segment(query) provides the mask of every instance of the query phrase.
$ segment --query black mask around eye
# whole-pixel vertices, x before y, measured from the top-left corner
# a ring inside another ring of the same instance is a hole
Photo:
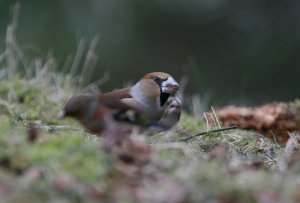
[[[154,77],[153,80],[156,84],[157,83],[161,88],[162,80],[162,79],[158,77]]]

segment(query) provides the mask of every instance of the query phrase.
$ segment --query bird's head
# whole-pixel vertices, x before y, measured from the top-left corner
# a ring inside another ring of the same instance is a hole
[[[162,72],[153,72],[145,75],[140,79],[132,89],[132,94],[137,100],[142,101],[140,102],[147,105],[145,106],[154,106],[151,104],[157,104],[158,101],[160,106],[161,107],[165,106],[167,100],[168,100],[169,96],[175,95],[175,94],[179,89],[179,85],[174,79],[172,76],[166,73]]]
[[[151,72],[153,73],[149,73],[143,76],[141,80],[144,80],[152,83],[159,87],[162,93],[172,94],[172,95],[176,93],[179,89],[179,85],[172,76],[167,73],[161,72]]]
[[[182,107],[181,101],[177,98],[172,98],[168,100],[167,103],[167,107],[166,109],[167,113],[173,113],[180,114],[181,110],[181,105]]]
[[[92,116],[96,111],[96,110],[99,106],[100,105],[98,99],[97,101],[96,97],[89,95],[80,95],[76,96],[73,96],[68,100],[63,109],[63,112],[62,117],[71,117],[75,118],[79,120],[84,119],[86,119]]]
[[[114,129],[115,124],[112,120],[111,113],[110,109],[109,109],[101,103],[96,95],[79,95],[77,96],[73,96],[68,100],[63,109],[62,118],[66,117],[70,117],[75,119],[81,123],[89,132],[99,134],[105,129]]]

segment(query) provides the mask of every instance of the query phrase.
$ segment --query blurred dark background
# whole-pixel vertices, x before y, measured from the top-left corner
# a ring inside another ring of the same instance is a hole
[[[98,62],[92,77],[92,81],[99,79],[107,70],[111,75],[111,79],[102,87],[105,91],[120,86],[127,81],[134,81],[147,72],[156,71],[164,71],[170,73],[178,80],[184,75],[188,75],[189,81],[186,91],[187,95],[199,94],[202,99],[213,105],[238,104],[259,104],[272,101],[290,101],[299,97],[300,55],[300,1],[292,0],[281,1],[267,0],[263,1],[259,0],[153,0],[149,1],[133,0],[66,0],[62,1],[54,0],[31,0],[21,2],[21,10],[17,34],[18,41],[26,52],[44,56],[51,50],[58,62],[58,68],[62,67],[68,55],[75,54],[78,42],[83,37],[88,44],[96,35],[100,36],[97,51]],[[10,20],[10,11],[15,1],[0,0],[0,51],[5,49],[5,40],[6,27]]]

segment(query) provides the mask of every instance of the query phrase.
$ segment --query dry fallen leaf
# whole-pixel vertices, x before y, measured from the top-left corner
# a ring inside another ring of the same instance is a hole
[[[244,107],[228,106],[217,110],[216,113],[221,122],[226,126],[236,125],[240,128],[245,129],[252,129],[258,132],[266,133],[270,137],[276,136],[279,141],[285,142],[289,139],[288,131],[300,131],[300,122],[298,118],[300,114],[299,110],[295,106],[291,104],[277,103],[272,103],[257,107]]]

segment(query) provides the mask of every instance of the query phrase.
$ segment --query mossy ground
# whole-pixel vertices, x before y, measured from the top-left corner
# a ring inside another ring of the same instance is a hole
[[[104,199],[110,195],[111,189],[118,177],[122,176],[115,167],[113,161],[107,154],[103,153],[100,147],[101,139],[82,130],[79,124],[71,120],[58,120],[57,117],[66,99],[76,91],[70,77],[52,73],[53,77],[44,76],[39,78],[26,79],[19,76],[9,79],[3,78],[0,83],[0,192],[1,202],[96,202]],[[299,180],[300,168],[297,160],[290,164],[287,149],[273,141],[253,132],[236,130],[220,133],[211,133],[185,142],[180,140],[183,136],[204,130],[207,126],[200,120],[184,112],[177,130],[169,132],[149,135],[146,131],[140,135],[151,147],[156,158],[155,162],[160,165],[160,170],[170,178],[185,187],[190,202],[275,202],[297,202],[300,190],[300,184]],[[30,125],[34,125],[38,130],[38,139],[34,142],[28,141],[28,130]],[[123,202],[132,202],[130,199]],[[153,187],[160,187],[154,184]]]

